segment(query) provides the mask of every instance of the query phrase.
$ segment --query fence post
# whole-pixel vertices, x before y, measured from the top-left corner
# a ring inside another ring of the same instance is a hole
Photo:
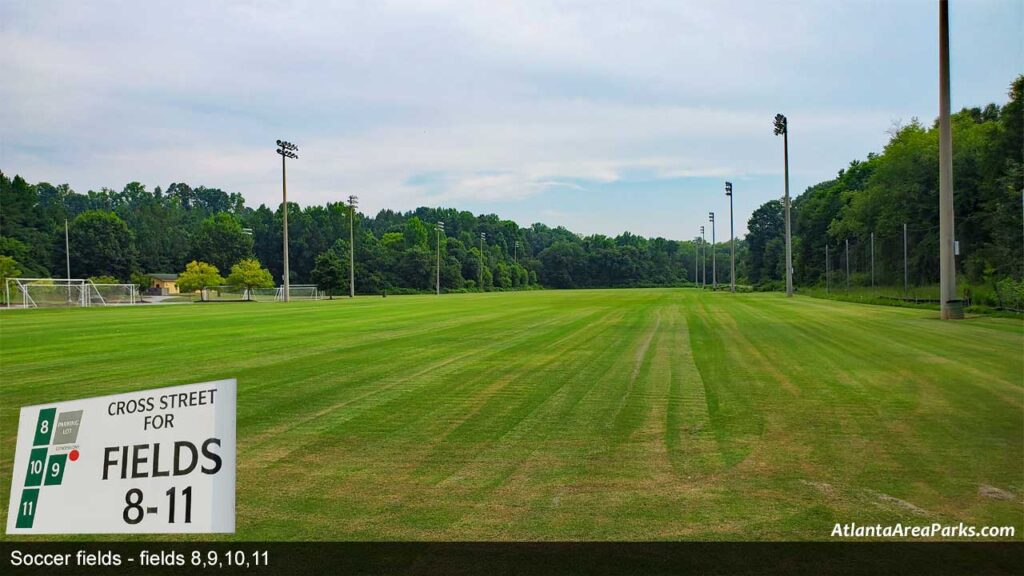
[[[874,255],[875,257],[874,244],[874,232],[871,232],[870,238],[871,262],[871,284],[872,290],[874,290],[875,284],[875,262]]]
[[[909,295],[908,270],[908,251],[907,247],[908,241],[907,228],[907,224],[903,223],[903,245],[904,267],[904,296],[906,299]]]

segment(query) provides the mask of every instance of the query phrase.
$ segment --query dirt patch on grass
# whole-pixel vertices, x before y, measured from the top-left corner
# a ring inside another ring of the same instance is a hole
[[[868,493],[872,496],[877,499],[878,503],[888,505],[894,505],[900,508],[902,508],[916,515],[925,517],[932,516],[930,512],[909,502],[884,493],[872,491],[869,490]]]
[[[1015,500],[1017,497],[1011,492],[986,484],[981,484],[978,488],[978,494],[981,496],[998,500]]]
[[[836,489],[831,484],[824,482],[818,482],[800,479],[799,482],[803,484],[814,488],[823,494],[829,497],[832,497],[836,495]]]

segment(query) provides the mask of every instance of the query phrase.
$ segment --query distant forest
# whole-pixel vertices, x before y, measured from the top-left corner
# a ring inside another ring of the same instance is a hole
[[[255,256],[279,282],[282,277],[282,207],[247,207],[241,193],[180,183],[152,189],[133,181],[118,191],[105,188],[80,195],[67,184],[35,183],[0,172],[0,276],[65,277],[64,221],[70,221],[71,277],[109,276],[125,281],[140,274],[180,273],[192,259],[213,264],[224,274],[238,261]],[[410,212],[379,211],[375,216],[355,214],[356,291],[362,293],[425,291],[433,288],[438,241],[435,222],[444,221],[444,233],[440,236],[442,289],[450,290],[671,286],[693,283],[696,242],[641,237],[627,232],[615,237],[582,235],[537,223],[525,228],[495,215],[478,215],[453,209],[422,207]],[[852,163],[834,179],[810,187],[793,201],[795,283],[799,286],[824,284],[826,244],[831,248],[833,269],[844,266],[845,241],[851,241],[851,268],[858,282],[865,283],[871,233],[875,234],[875,257],[880,283],[898,284],[903,274],[903,223],[907,223],[909,271],[914,284],[936,282],[938,275],[938,129],[914,121],[894,128],[883,152]],[[953,116],[956,237],[960,244],[958,270],[969,283],[1024,277],[1024,219],[1021,214],[1024,179],[1024,75],[1012,82],[1008,104],[965,109]],[[311,283],[317,257],[331,250],[344,261],[349,253],[349,209],[343,202],[304,207],[289,203],[290,271],[292,283]],[[748,222],[748,236],[737,241],[737,283],[769,288],[779,285],[784,273],[783,205],[780,199],[759,206]],[[716,246],[719,283],[729,283],[729,246],[727,237]],[[707,276],[711,282],[710,247]]]

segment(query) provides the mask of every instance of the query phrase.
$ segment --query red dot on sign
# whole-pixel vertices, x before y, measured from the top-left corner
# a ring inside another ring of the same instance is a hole
[[[76,461],[79,457],[79,451],[77,450],[72,450],[69,455],[69,459],[72,461]]]

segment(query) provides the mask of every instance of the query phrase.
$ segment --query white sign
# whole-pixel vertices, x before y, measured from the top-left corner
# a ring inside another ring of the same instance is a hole
[[[7,524],[7,534],[185,533],[235,532],[235,454],[236,381],[232,379],[25,407],[21,407]]]

